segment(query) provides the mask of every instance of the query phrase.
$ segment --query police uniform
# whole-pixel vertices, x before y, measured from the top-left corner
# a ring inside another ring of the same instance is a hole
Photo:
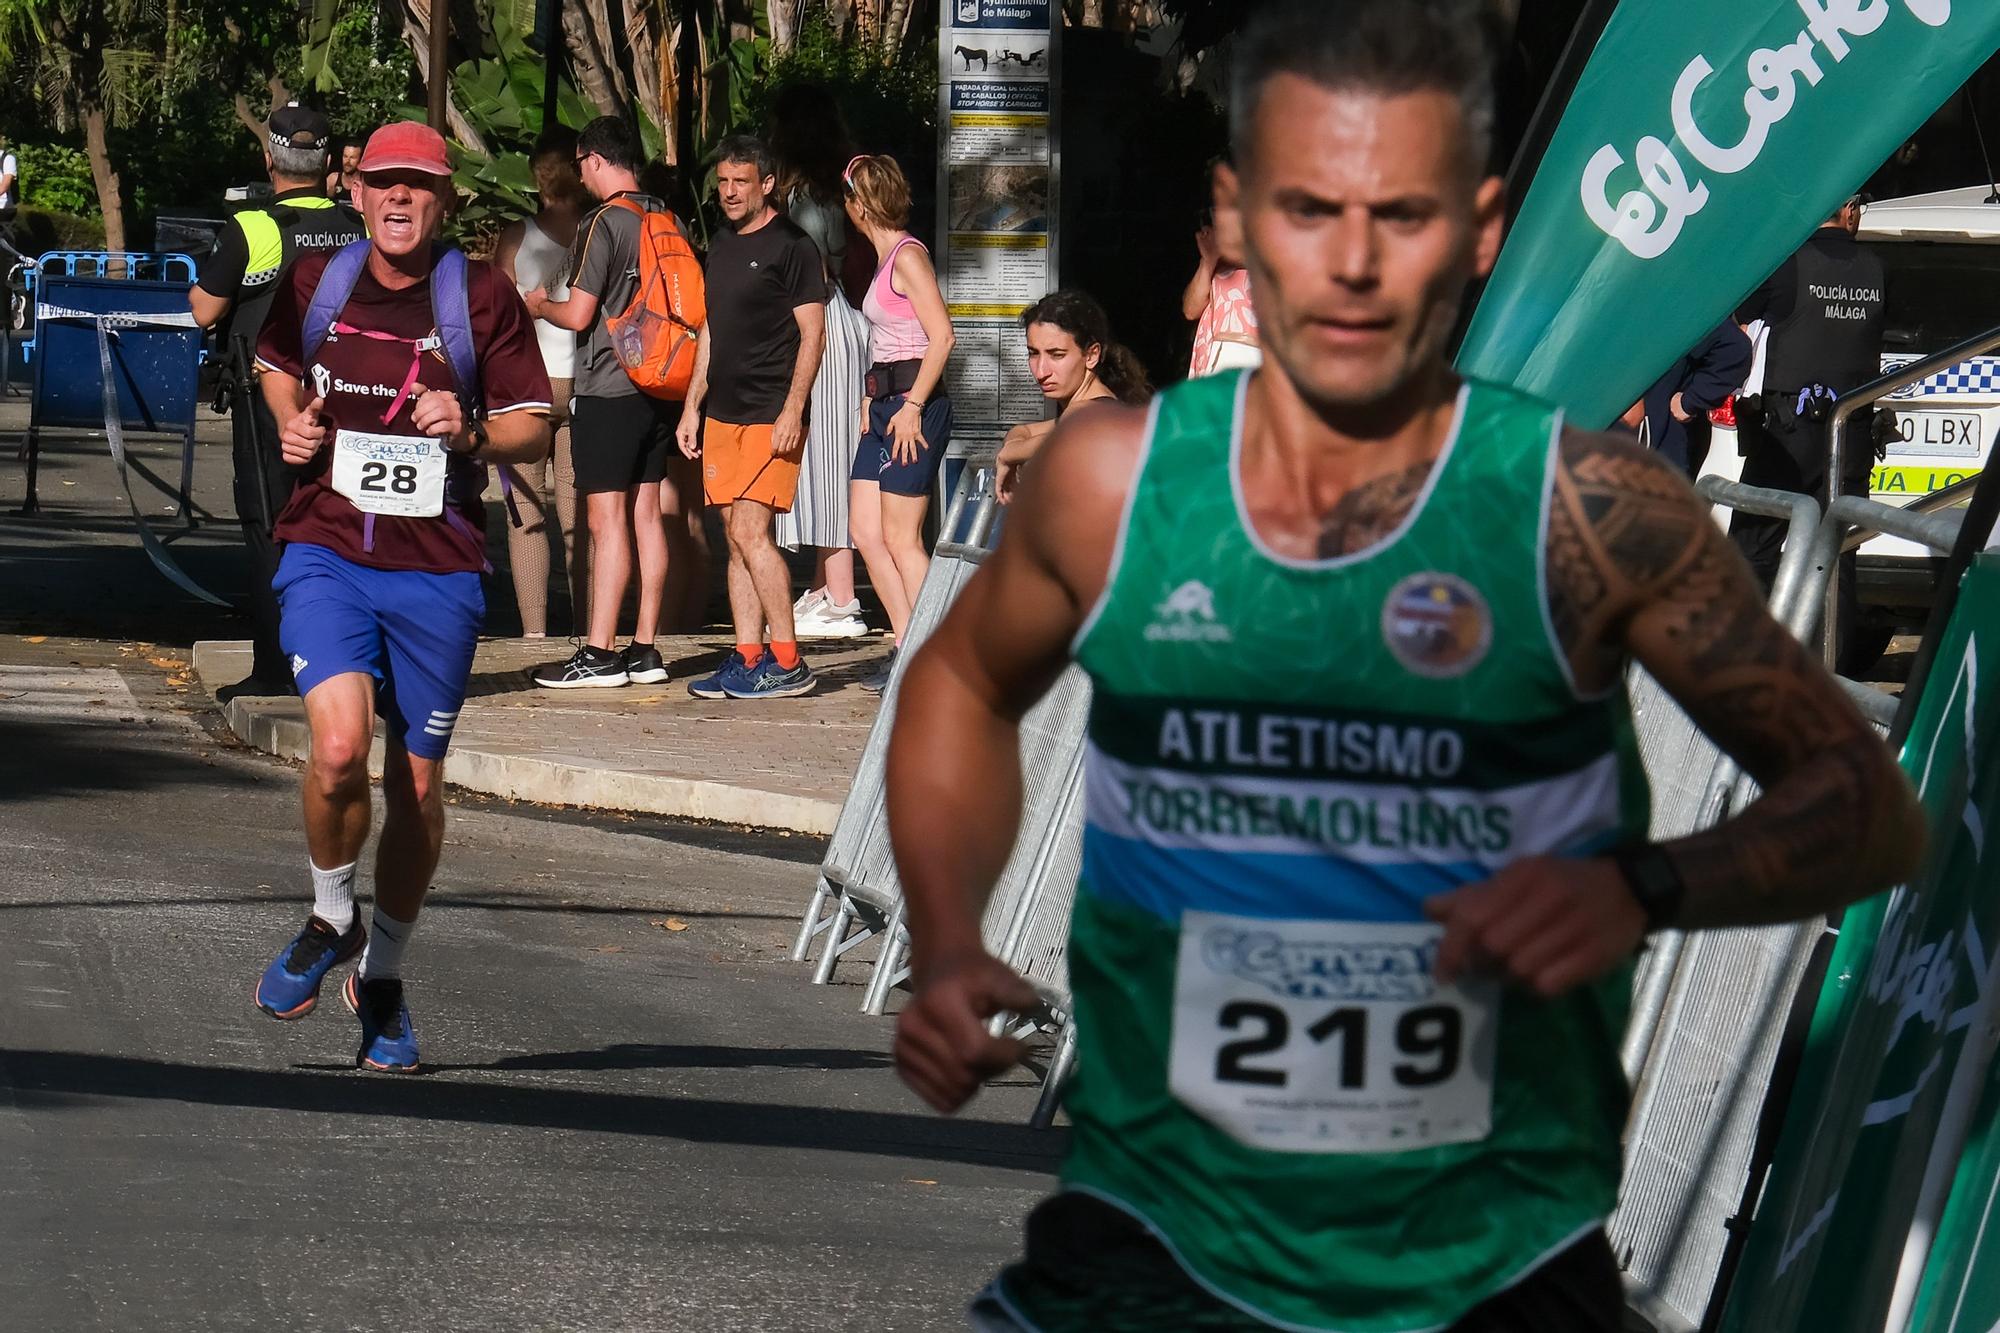
[[[1738,323],[1762,318],[1769,328],[1762,419],[1739,420],[1739,439],[1744,458],[1742,480],[1747,484],[1814,495],[1824,503],[1827,493],[1828,439],[1826,422],[1836,398],[1879,376],[1885,282],[1881,261],[1838,226],[1821,228],[1736,310]],[[1767,587],[1775,574],[1785,536],[1786,520],[1737,512],[1730,534]],[[1865,495],[1874,459],[1871,412],[1852,417],[1847,430],[1842,493]]]
[[[360,217],[326,197],[322,186],[282,190],[266,205],[237,212],[224,227],[196,282],[201,291],[233,302],[219,329],[218,352],[239,376],[235,339],[242,338],[246,355],[252,353],[280,279],[296,255],[332,250],[366,235]],[[265,684],[283,686],[292,676],[279,643],[277,602],[270,585],[278,564],[270,527],[292,492],[296,474],[280,458],[278,426],[253,382],[239,388],[232,413],[234,499],[252,569],[250,595],[255,652],[251,676]],[[320,114],[294,105],[278,108],[270,119],[274,145],[324,149],[331,131]]]

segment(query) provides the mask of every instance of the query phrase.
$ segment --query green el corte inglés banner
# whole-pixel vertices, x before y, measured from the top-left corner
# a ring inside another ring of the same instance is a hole
[[[1513,385],[1565,407],[1580,426],[1607,425],[1771,272],[2000,47],[2000,0],[1626,0],[1617,9],[1582,74],[1477,310],[1458,361],[1465,373]]]
[[[1897,1332],[1915,1294],[1918,1319],[1906,1327],[1926,1333],[1988,1333],[2000,1320],[2000,1226],[1991,1226],[2000,1184],[2000,1093],[1988,1064],[2000,1014],[2000,643],[2000,552],[1988,551],[1968,569],[1901,757],[1925,810],[1931,840],[1923,868],[1910,883],[1853,907],[1843,919],[1774,1162],[1722,1325],[1725,1333],[1882,1333],[1903,1273]],[[1952,1131],[1966,1120],[1953,1113],[1979,1103],[1965,1137]],[[1942,1213],[1933,1246],[1908,1248],[1910,1236],[1928,1236]]]

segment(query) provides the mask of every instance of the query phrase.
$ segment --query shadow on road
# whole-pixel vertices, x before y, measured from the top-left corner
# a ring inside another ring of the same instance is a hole
[[[757,1048],[736,1046],[643,1044],[621,1043],[598,1049],[512,1056],[485,1063],[429,1065],[430,1072],[537,1070],[568,1070],[577,1071],[676,1068],[779,1068],[829,1071],[886,1068],[893,1064],[890,1054],[880,1051],[827,1048]]]
[[[636,915],[745,922],[797,921],[797,912],[764,913],[695,909],[660,903],[640,904],[593,903],[485,896],[473,897],[434,891],[424,899],[424,912],[459,910],[539,913],[565,915]],[[90,909],[157,911],[172,907],[199,906],[266,906],[275,902],[288,907],[301,903],[302,889],[289,885],[259,893],[107,897],[80,899],[17,899],[0,902],[0,913],[25,910],[50,912]]]
[[[60,1109],[90,1098],[128,1098],[358,1116],[374,1116],[674,1138],[692,1142],[854,1153],[950,1162],[1035,1173],[1053,1173],[1067,1136],[1061,1132],[921,1115],[820,1106],[784,1106],[714,1098],[659,1096],[511,1085],[486,1079],[462,1081],[325,1072],[253,1070],[116,1056],[27,1049],[0,1049],[0,1084],[23,1113]]]
[[[98,726],[80,722],[42,723],[10,721],[0,731],[0,804],[58,800],[88,792],[133,791],[197,783],[223,788],[257,786],[256,778],[238,767],[208,761],[198,753],[166,747],[139,725],[140,708],[121,726]]]

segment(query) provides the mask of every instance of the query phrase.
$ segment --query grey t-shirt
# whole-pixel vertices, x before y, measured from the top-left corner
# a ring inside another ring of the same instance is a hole
[[[626,373],[611,343],[607,316],[624,312],[636,294],[638,283],[637,249],[641,228],[641,217],[625,207],[605,204],[590,212],[581,222],[574,247],[570,283],[572,290],[587,292],[599,298],[599,311],[589,330],[578,335],[573,391],[577,396],[600,397],[630,396],[641,392]],[[623,195],[651,211],[664,208],[660,200],[644,194],[630,193]]]

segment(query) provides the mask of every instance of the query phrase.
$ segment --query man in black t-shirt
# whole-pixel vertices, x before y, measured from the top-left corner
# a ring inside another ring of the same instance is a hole
[[[334,250],[366,235],[361,218],[327,197],[326,184],[331,126],[321,113],[293,102],[274,110],[269,121],[265,165],[275,193],[269,204],[237,211],[224,225],[189,294],[190,310],[203,329],[220,325],[219,351],[236,385],[232,409],[234,500],[250,565],[249,607],[253,633],[252,670],[244,680],[218,691],[218,698],[295,693],[292,671],[279,643],[279,607],[271,586],[278,558],[270,529],[292,493],[297,473],[280,458],[278,426],[252,380],[251,356],[273,298],[296,255]]]
[[[702,458],[705,502],[724,510],[730,557],[728,585],[737,646],[715,673],[689,683],[690,692],[702,698],[766,698],[803,694],[813,687],[812,673],[798,655],[789,572],[773,538],[775,513],[789,511],[796,491],[807,412],[824,339],[826,289],[822,256],[809,235],[772,207],[776,168],[765,144],[748,136],[731,136],[719,148],[718,194],[728,226],[714,236],[706,271],[707,319],[701,331],[697,364],[677,433],[682,452]]]
[[[1832,217],[1734,312],[1739,324],[1762,319],[1769,329],[1761,413],[1739,414],[1739,446],[1745,458],[1741,478],[1745,484],[1812,495],[1824,503],[1828,495],[1829,440],[1826,423],[1835,400],[1879,375],[1884,305],[1884,279],[1881,259],[1853,240],[1851,202]],[[1775,576],[1787,531],[1787,520],[1738,512],[1732,517],[1730,535],[1768,589]],[[1840,493],[1866,495],[1875,458],[1872,412],[1863,410],[1851,418],[1846,429]],[[1843,556],[1839,634],[1843,641],[1854,620],[1854,556]]]

